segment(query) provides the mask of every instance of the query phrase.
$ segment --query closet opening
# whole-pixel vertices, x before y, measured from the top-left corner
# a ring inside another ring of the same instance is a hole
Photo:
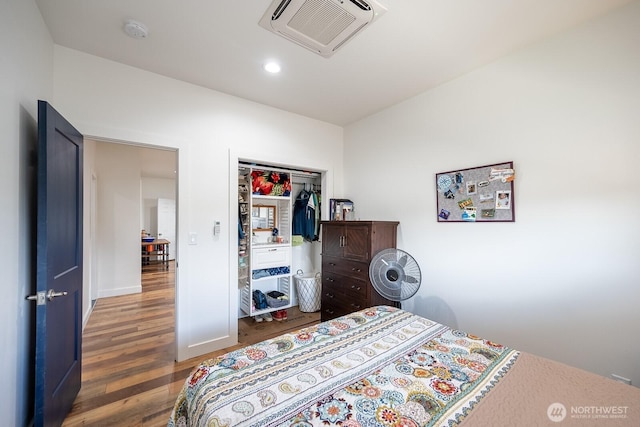
[[[279,323],[285,329],[320,318],[320,279],[314,279],[321,269],[320,222],[323,210],[323,181],[326,173],[242,160],[238,159],[238,244],[237,248],[239,336],[247,335],[246,328],[264,327],[277,328]]]

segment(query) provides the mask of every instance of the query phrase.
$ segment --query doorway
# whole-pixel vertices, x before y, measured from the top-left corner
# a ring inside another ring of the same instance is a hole
[[[144,292],[140,233],[144,228],[152,235],[157,235],[158,199],[173,201],[173,219],[172,240],[169,244],[174,254],[177,242],[173,236],[177,236],[176,207],[178,175],[177,170],[177,150],[88,138],[85,142],[85,181],[91,180],[90,208],[91,240],[86,246],[90,248],[91,254],[85,254],[85,258],[90,260],[90,277],[85,278],[90,289],[84,293],[94,300],[110,297]],[[171,258],[173,272],[175,257]],[[173,288],[177,284],[173,278]],[[90,316],[86,312],[85,321]]]

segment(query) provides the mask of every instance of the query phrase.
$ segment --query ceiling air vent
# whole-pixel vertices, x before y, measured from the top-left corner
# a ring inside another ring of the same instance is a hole
[[[383,13],[386,12],[386,8],[376,1],[370,0],[274,0],[265,13],[259,23],[263,27],[325,57],[329,57],[338,49]]]

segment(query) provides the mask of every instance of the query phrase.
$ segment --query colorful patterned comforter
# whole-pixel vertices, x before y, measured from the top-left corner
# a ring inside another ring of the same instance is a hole
[[[361,426],[426,426],[455,425],[496,384],[520,354],[503,346],[447,327],[402,310],[389,307],[374,307],[250,346],[204,362],[189,377],[178,397],[168,426],[301,426],[324,425]]]

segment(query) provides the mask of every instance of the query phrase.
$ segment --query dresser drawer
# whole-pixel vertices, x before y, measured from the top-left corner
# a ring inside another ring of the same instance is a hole
[[[321,320],[323,321],[347,314],[366,308],[367,305],[364,300],[357,299],[347,293],[344,293],[339,287],[323,286],[321,300]]]
[[[321,322],[325,322],[344,315],[349,314],[349,312],[345,309],[341,307],[334,305],[327,305],[323,301],[321,311]]]
[[[287,246],[285,247],[255,248],[252,250],[251,265],[252,270],[285,266],[290,266],[291,262],[291,248]]]
[[[324,272],[331,273],[335,273],[365,281],[368,281],[369,277],[369,264],[365,262],[361,262],[342,259],[329,257],[323,257],[322,268],[323,274]]]
[[[329,302],[326,302],[323,300],[321,308],[321,321],[324,322],[332,319],[352,313],[359,309],[353,309],[349,307]]]
[[[366,301],[368,297],[367,290],[368,292],[368,282],[366,282],[340,275],[329,273],[322,273],[322,283],[323,295],[325,292],[331,292],[334,294],[344,295],[345,298],[349,298],[353,300]]]

